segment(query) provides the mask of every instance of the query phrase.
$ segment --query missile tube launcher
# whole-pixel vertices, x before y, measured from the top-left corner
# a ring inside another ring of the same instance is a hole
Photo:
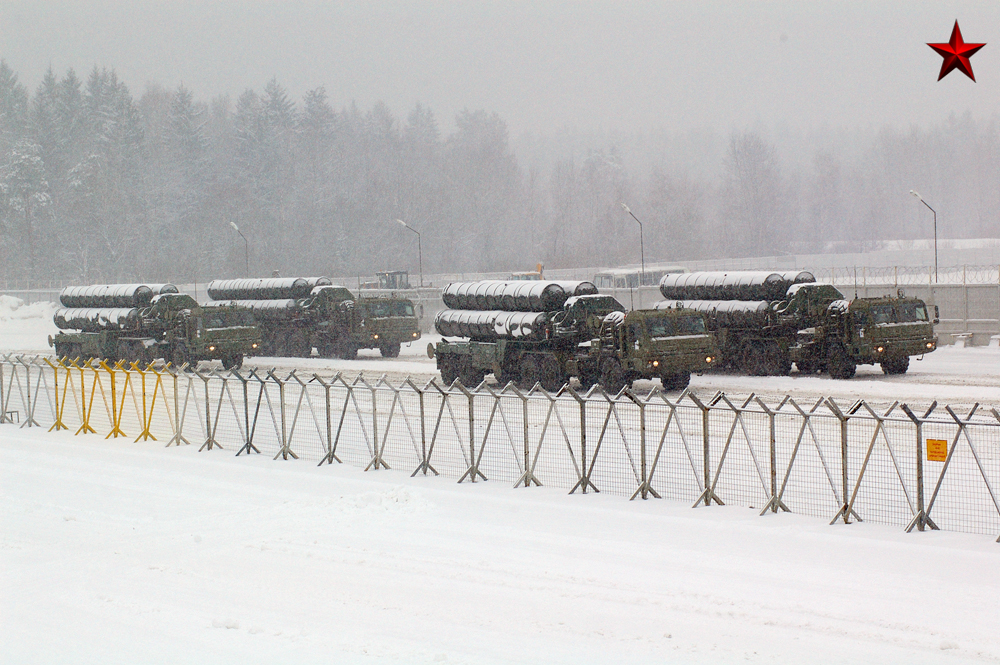
[[[61,308],[54,313],[54,322],[61,332],[49,337],[49,343],[59,357],[78,358],[99,358],[111,361],[148,363],[158,359],[170,361],[175,365],[217,359],[227,368],[241,367],[244,355],[252,352],[260,340],[259,333],[252,325],[228,326],[214,309],[201,307],[188,295],[178,293],[174,285],[112,284],[65,288],[60,295]]]
[[[446,309],[437,314],[434,324],[443,341],[428,345],[428,355],[435,359],[443,380],[448,384],[459,378],[464,385],[477,386],[490,372],[502,384],[513,381],[528,390],[538,383],[546,390],[557,391],[573,376],[586,388],[598,383],[607,391],[616,393],[637,378],[660,379],[666,389],[681,389],[690,383],[690,373],[712,366],[718,350],[701,314],[687,310],[625,312],[623,306],[612,297],[599,294],[591,282],[523,281],[490,281],[451,283],[443,290]]]
[[[935,350],[937,343],[924,301],[904,296],[847,300],[833,285],[817,283],[809,272],[757,272],[735,271],[691,273],[663,276],[660,285],[661,294],[668,299],[657,304],[657,308],[683,307],[703,312],[717,338],[722,354],[722,364],[753,375],[784,375],[789,373],[793,362],[801,373],[828,371],[833,378],[852,378],[858,364],[879,364],[887,375],[907,372],[910,357]]]
[[[257,351],[258,355],[294,357],[309,357],[315,347],[323,357],[355,358],[359,348],[379,348],[384,357],[397,357],[402,343],[420,339],[419,326],[412,302],[408,299],[392,297],[356,298],[348,289],[335,285],[326,277],[244,279],[216,280],[207,285],[213,306],[224,307],[232,319],[249,318],[262,330],[262,343]]]

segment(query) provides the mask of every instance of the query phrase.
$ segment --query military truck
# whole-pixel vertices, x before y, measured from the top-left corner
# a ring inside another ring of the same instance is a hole
[[[62,305],[72,305],[86,302],[90,307],[65,307],[57,310],[53,318],[61,331],[47,339],[58,357],[102,358],[108,360],[146,363],[162,358],[177,366],[187,363],[195,364],[201,360],[221,360],[226,369],[242,367],[243,357],[252,353],[260,343],[260,334],[253,325],[228,325],[222,313],[212,308],[202,308],[190,295],[167,291],[152,295],[147,285],[98,285],[94,287],[68,287],[61,296]],[[73,293],[86,289],[112,291],[127,295],[106,296],[90,295],[84,301]]]
[[[681,389],[689,384],[691,372],[711,367],[718,355],[714,337],[707,331],[704,315],[680,309],[658,311],[644,310],[628,312],[614,297],[591,293],[565,298],[559,311],[505,311],[445,310],[436,317],[435,328],[444,338],[436,345],[428,345],[428,356],[435,359],[443,380],[449,384],[457,378],[469,386],[477,385],[491,372],[500,383],[513,381],[527,390],[538,383],[546,390],[557,391],[573,376],[586,388],[598,383],[607,391],[616,393],[638,378],[660,379],[665,389]],[[475,292],[475,287],[464,290]]]
[[[261,330],[262,340],[257,355],[288,357],[309,357],[314,347],[322,357],[355,358],[360,348],[378,348],[384,357],[398,357],[402,343],[419,340],[420,332],[412,301],[396,297],[357,297],[345,287],[333,285],[324,277],[307,278],[284,278],[261,280],[215,280],[208,285],[209,296],[214,299],[211,304],[224,309],[232,321],[248,315]]]
[[[832,378],[847,379],[854,377],[858,364],[879,364],[886,375],[904,374],[909,368],[910,357],[935,351],[938,340],[933,331],[933,323],[938,321],[937,312],[932,322],[923,300],[907,297],[900,291],[896,296],[852,299],[832,298],[840,293],[833,286],[800,284],[790,289],[788,305],[778,311],[779,319],[804,322],[811,325],[797,329],[795,340],[789,348],[789,357],[800,372],[808,374],[826,370]]]
[[[691,297],[700,299],[669,299],[656,304],[656,308],[684,307],[700,311],[708,317],[709,327],[716,335],[722,355],[720,366],[727,366],[752,375],[788,375],[794,362],[801,374],[827,370],[833,378],[852,378],[858,364],[879,364],[887,375],[907,372],[909,357],[936,350],[937,341],[923,301],[903,296],[846,300],[841,292],[832,285],[819,283],[807,272],[774,273],[737,271],[728,273],[691,273],[665,276],[661,281],[660,291],[666,298]]]

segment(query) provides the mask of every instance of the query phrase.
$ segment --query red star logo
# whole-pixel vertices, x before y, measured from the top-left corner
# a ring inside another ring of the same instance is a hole
[[[944,58],[938,81],[953,70],[957,69],[975,81],[969,58],[986,44],[972,44],[964,43],[959,26],[956,20],[951,37],[948,43],[928,43],[928,45]]]

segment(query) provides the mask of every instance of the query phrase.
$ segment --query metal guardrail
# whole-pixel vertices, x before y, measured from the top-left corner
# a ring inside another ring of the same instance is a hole
[[[754,395],[739,398],[719,392],[709,398],[685,390],[674,398],[659,392],[606,394],[598,388],[583,393],[567,386],[557,393],[515,387],[441,385],[436,379],[419,386],[409,378],[397,385],[380,378],[288,374],[210,370],[7,355],[0,358],[0,424],[146,441],[251,454],[354,465],[369,470],[394,469],[453,478],[460,482],[500,481],[519,487],[543,485],[566,488],[570,493],[605,492],[632,498],[672,498],[700,506],[736,504],[767,512],[792,511],[845,523],[866,520],[920,530],[928,528],[978,533],[1000,533],[1000,411],[976,405],[964,412],[935,403],[919,411],[897,401],[885,408],[860,400],[847,406],[827,397],[803,405],[790,396],[771,404]]]

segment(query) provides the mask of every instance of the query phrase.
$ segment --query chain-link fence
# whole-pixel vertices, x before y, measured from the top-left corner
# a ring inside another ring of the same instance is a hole
[[[557,393],[508,387],[418,384],[408,379],[397,385],[384,379],[250,371],[197,371],[168,367],[7,355],[0,360],[0,424],[161,443],[301,460],[444,476],[462,482],[502,482],[518,487],[541,485],[564,488],[571,493],[605,492],[631,498],[669,498],[700,506],[726,504],[747,506],[765,512],[791,511],[843,522],[863,520],[922,530],[926,528],[1000,534],[1000,412],[974,405],[963,413],[935,403],[920,409],[896,402],[886,407],[863,401],[842,405],[828,397],[803,405],[790,396],[771,404],[754,395],[738,397],[719,393],[709,398],[685,391],[674,397],[661,392],[607,394],[597,388],[584,393],[567,386]]]

